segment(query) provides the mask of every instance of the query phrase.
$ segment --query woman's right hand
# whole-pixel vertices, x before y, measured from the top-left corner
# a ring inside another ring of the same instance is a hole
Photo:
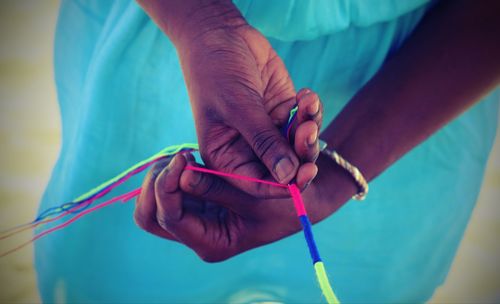
[[[296,92],[284,64],[265,37],[248,25],[232,3],[225,3],[214,17],[200,16],[202,9],[197,10],[192,8],[188,21],[167,22],[162,14],[168,4],[149,3],[145,7],[147,11],[171,37],[178,51],[193,110],[202,159],[207,167],[217,170],[262,179],[272,179],[284,184],[288,183],[298,175],[308,184],[314,177],[315,171],[307,162],[302,164],[285,137],[280,132],[280,128],[287,123],[289,112],[296,102]],[[250,194],[260,197],[278,197],[287,195],[287,190],[238,180],[227,180],[232,184]],[[311,145],[318,146],[319,122],[312,127],[316,129],[310,143]],[[321,108],[310,108],[310,115],[316,117],[317,122],[321,121]],[[310,159],[314,161],[317,154]]]
[[[265,38],[255,30],[247,25],[233,29],[219,30],[206,34],[194,41],[190,53],[180,55],[195,119],[201,155],[207,167],[226,172],[263,179],[273,179],[285,185],[298,175],[306,175],[306,182],[310,182],[314,176],[300,161],[285,137],[279,132],[288,121],[290,110],[296,103],[294,86],[283,63]],[[255,196],[270,197],[288,194],[283,189],[237,180],[228,180],[237,187]],[[319,125],[314,125],[315,129],[310,144],[317,145]],[[317,106],[312,114],[320,121],[320,107]]]

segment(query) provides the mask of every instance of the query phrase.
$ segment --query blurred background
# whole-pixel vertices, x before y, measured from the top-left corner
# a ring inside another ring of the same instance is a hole
[[[0,13],[0,196],[0,230],[29,221],[35,217],[39,200],[48,181],[52,167],[57,157],[60,143],[60,123],[52,72],[52,45],[59,1],[53,0],[35,1],[24,0],[18,1],[2,1]],[[497,139],[489,163],[479,200],[449,275],[445,284],[437,290],[431,302],[438,303],[500,303],[500,189],[500,140]],[[32,303],[39,302],[34,271],[32,264],[32,247],[27,247],[0,260],[0,303]],[[16,238],[0,244],[0,252],[31,237],[28,232]]]

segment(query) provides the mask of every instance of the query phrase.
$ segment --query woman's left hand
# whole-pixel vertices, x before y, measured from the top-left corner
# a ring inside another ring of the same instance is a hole
[[[143,184],[143,192],[139,198],[135,216],[137,224],[144,229],[158,236],[181,242],[192,249],[204,260],[208,262],[215,262],[224,260],[239,253],[275,240],[298,231],[299,227],[293,213],[293,206],[289,199],[273,199],[265,200],[257,199],[230,185],[216,176],[188,170],[184,170],[187,163],[193,166],[192,159],[188,161],[184,155],[177,155],[163,170],[161,163],[151,172],[161,172],[157,175],[151,173]],[[271,229],[270,226],[279,227],[279,229]]]
[[[176,155],[170,163],[164,162],[156,165],[145,180],[142,192],[138,200],[135,216],[137,224],[145,230],[158,236],[183,243],[195,251],[204,261],[211,262],[222,261],[243,252],[278,240],[293,234],[300,230],[300,224],[290,198],[278,199],[258,199],[236,188],[217,176],[185,169],[186,165],[197,166],[192,155]],[[355,190],[349,177],[333,168],[329,168],[328,174],[324,174],[320,181],[315,181],[302,193],[311,221],[316,222],[324,218],[340,207]],[[340,187],[331,192],[332,182]],[[318,160],[322,163],[329,160]]]

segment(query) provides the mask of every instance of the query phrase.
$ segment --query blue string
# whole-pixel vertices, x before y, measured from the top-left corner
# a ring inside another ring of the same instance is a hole
[[[301,215],[299,218],[302,226],[304,234],[310,253],[314,265],[317,261],[318,262],[322,261],[318,250],[316,245],[312,231],[312,226],[307,216],[308,215]]]
[[[109,185],[88,197],[82,199],[78,201],[70,201],[58,206],[51,207],[45,210],[38,215],[31,223],[35,223],[53,215],[57,215],[67,211],[71,210],[70,213],[77,214],[88,208],[91,204],[89,203],[85,205],[84,204],[90,200],[104,192],[109,190],[115,183],[120,181],[129,176],[126,175],[114,183]],[[190,148],[184,148],[186,149],[181,149],[178,153],[190,152],[194,150]],[[151,164],[144,164],[145,165],[136,169],[147,167]],[[84,206],[75,210],[70,209],[83,205]],[[167,150],[165,157],[166,156],[171,156]]]
[[[294,121],[297,115],[298,109],[298,105],[295,105],[290,112],[290,115],[286,125],[285,125],[281,128],[281,132],[283,136],[290,140],[290,138],[288,138],[288,131],[291,125]]]

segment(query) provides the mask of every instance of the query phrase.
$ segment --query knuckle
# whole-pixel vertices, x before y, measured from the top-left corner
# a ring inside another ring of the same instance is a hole
[[[307,87],[303,88],[297,93],[298,100],[302,100],[307,93],[311,91],[311,89]]]
[[[204,142],[204,138],[203,136],[200,140],[199,152],[200,156],[204,163],[210,166],[212,166],[218,159],[217,147],[213,147],[209,144],[205,144]]]
[[[163,159],[158,161],[154,163],[151,169],[148,173],[147,179],[148,178],[151,180],[155,180],[162,171],[168,165],[172,158],[170,157]]]
[[[260,159],[262,159],[268,154],[272,151],[271,147],[275,146],[278,141],[273,130],[266,129],[261,131],[257,132],[252,138],[251,144],[252,148]]]
[[[210,130],[210,132],[206,132],[200,136],[200,148],[199,153],[204,162],[207,166],[217,168],[221,168],[226,161],[231,158],[227,156],[228,149],[230,149],[232,144],[233,143],[238,140],[238,132],[235,130],[231,130],[225,127]]]
[[[204,187],[201,187],[203,192],[201,194],[202,197],[205,196],[210,193],[211,194],[215,195],[221,193],[223,189],[223,185],[218,179],[212,178],[203,177],[204,181]]]
[[[223,100],[226,105],[233,106],[237,105],[242,106],[241,101],[245,101],[244,105],[248,106],[257,105],[261,105],[256,101],[260,101],[262,97],[251,76],[243,71],[234,71],[223,86],[224,89],[219,93],[221,100]],[[237,107],[232,107],[227,109],[231,111],[237,111]]]
[[[186,178],[187,182],[186,183],[190,190],[192,191],[198,189],[199,189],[199,185],[201,184],[204,177],[204,175],[199,172],[188,171],[184,174],[186,174]]]
[[[157,215],[156,220],[156,221],[161,228],[165,230],[168,230],[170,225],[169,221],[165,218]]]
[[[239,138],[234,138],[230,142],[222,144],[216,147],[212,147],[212,149],[204,149],[203,153],[200,149],[200,154],[205,163],[209,167],[216,168],[223,171],[231,171],[238,163],[237,158],[231,156],[230,150],[231,150],[233,143]]]
[[[157,203],[160,203],[166,198],[167,194],[176,190],[176,184],[168,183],[167,181],[168,179],[169,169],[168,167],[161,170],[159,174],[154,181],[153,187],[154,191],[157,201]]]
[[[152,219],[146,219],[143,215],[143,214],[137,211],[135,211],[134,214],[134,220],[137,225],[138,226],[142,229],[146,231],[151,232],[154,224],[151,220]]]

